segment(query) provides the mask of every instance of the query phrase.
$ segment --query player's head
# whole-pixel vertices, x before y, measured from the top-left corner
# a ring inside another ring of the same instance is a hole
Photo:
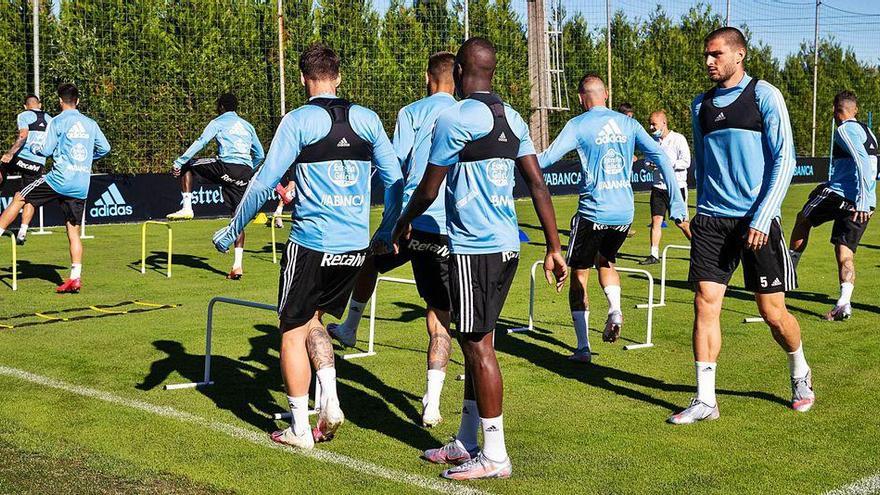
[[[844,90],[835,95],[833,102],[833,106],[834,118],[838,125],[844,121],[855,117],[858,112],[858,100],[856,96],[852,91]]]
[[[604,106],[608,97],[608,93],[605,84],[601,77],[594,73],[586,73],[579,82],[578,89],[579,99],[582,106],[585,110],[589,110],[593,107],[598,106]]]
[[[723,27],[711,32],[704,40],[704,54],[708,75],[713,82],[723,83],[739,75],[737,79],[741,78],[741,74],[744,70],[744,60],[747,54],[747,45],[744,35],[739,29],[732,27]]]
[[[617,111],[627,116],[627,117],[634,118],[634,107],[631,103],[627,102],[623,102],[618,106]]]
[[[426,82],[429,94],[433,94],[439,91],[449,92],[454,89],[453,71],[455,64],[455,55],[447,51],[441,51],[433,54],[429,57],[426,73]]]
[[[649,122],[651,132],[654,137],[657,138],[665,136],[668,132],[668,122],[666,113],[662,110],[658,110],[651,114]]]
[[[76,86],[70,83],[64,83],[59,86],[57,90],[61,107],[65,109],[76,108],[79,102],[79,92]]]
[[[480,37],[474,37],[467,40],[459,49],[456,55],[453,75],[458,96],[463,98],[477,91],[491,91],[491,84],[497,64],[496,50],[493,44],[487,39]]]
[[[331,86],[335,89],[341,82],[340,65],[340,58],[336,52],[326,45],[320,42],[315,42],[308,46],[302,53],[299,60],[299,66],[301,74],[301,83],[308,88],[316,86]]]
[[[219,95],[216,101],[216,110],[218,114],[222,114],[228,112],[233,112],[237,111],[238,105],[238,101],[236,96],[232,93],[224,93]]]
[[[23,100],[24,108],[28,110],[39,110],[42,106],[40,98],[34,94],[27,94]]]

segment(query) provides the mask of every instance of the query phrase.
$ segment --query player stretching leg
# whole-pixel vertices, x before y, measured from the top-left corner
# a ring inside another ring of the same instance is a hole
[[[452,255],[450,273],[452,316],[465,361],[465,390],[461,424],[457,437],[445,446],[423,452],[430,462],[460,464],[443,472],[443,477],[460,480],[509,477],[513,469],[505,447],[502,408],[503,386],[493,342],[495,325],[512,282],[519,259],[519,236],[513,199],[514,165],[518,168],[526,181],[545,234],[547,253],[544,260],[548,283],[555,276],[560,291],[567,274],[560,247],[552,203],[537,162],[527,126],[519,114],[491,92],[496,59],[494,46],[484,38],[471,38],[461,46],[455,60],[454,73],[456,92],[463,99],[441,113],[436,122],[428,166],[403,215],[398,222],[392,237],[397,243],[414,220],[434,204],[444,180],[447,230]],[[477,430],[481,424],[484,438],[482,451],[477,444]]]
[[[82,287],[81,279],[83,247],[79,235],[79,228],[88,194],[93,161],[105,156],[110,150],[110,146],[102,131],[95,122],[78,111],[79,95],[78,89],[72,84],[63,84],[57,89],[62,112],[48,124],[44,140],[35,142],[28,147],[30,153],[44,157],[53,156],[53,168],[48,174],[41,176],[24,187],[0,216],[0,236],[27,203],[36,208],[52,201],[58,202],[64,215],[70,250],[71,264],[70,277],[55,290],[59,293],[78,293]]]
[[[834,246],[839,272],[840,296],[835,305],[824,317],[829,321],[845,320],[852,316],[851,301],[855,278],[854,254],[876,206],[876,186],[878,142],[871,130],[856,119],[858,103],[855,93],[844,91],[834,97],[834,117],[838,125],[834,137],[833,160],[833,175],[827,183],[820,184],[812,193],[797,218],[797,222],[791,234],[790,253],[795,268],[807,244],[811,228],[833,220],[831,242]]]
[[[0,157],[0,185],[4,182],[7,175],[14,174],[20,174],[22,185],[30,184],[44,174],[46,157],[31,152],[30,147],[36,143],[41,144],[45,141],[46,129],[53,118],[41,110],[42,106],[40,99],[35,95],[26,95],[24,102],[25,111],[18,114],[17,118],[18,138],[10,149]],[[16,239],[16,244],[23,245],[26,241],[27,230],[35,212],[34,206],[26,202],[22,210],[20,227]]]
[[[796,289],[796,275],[779,224],[780,207],[790,183],[795,168],[795,150],[787,108],[780,92],[767,82],[754,79],[745,73],[743,62],[747,52],[745,39],[738,29],[726,27],[711,32],[704,41],[704,54],[709,78],[717,85],[694,100],[692,109],[697,197],[697,214],[691,223],[692,245],[689,280],[695,287],[693,340],[697,386],[697,395],[686,409],[667,419],[672,424],[687,424],[720,417],[715,394],[716,361],[721,349],[720,317],[724,296],[732,274],[742,260],[745,288],[754,293],[759,311],[777,343],[788,353],[792,392],[791,407],[798,411],[809,411],[814,401],[810,369],[804,357],[799,323],[786,307],[785,291]]]
[[[569,302],[577,340],[577,348],[570,360],[587,363],[592,362],[588,331],[589,306],[587,292],[587,283],[590,269],[596,267],[609,304],[603,340],[614,343],[619,337],[623,321],[620,299],[621,295],[620,279],[614,265],[618,251],[625,240],[634,216],[634,201],[630,177],[632,173],[632,158],[636,146],[656,163],[666,181],[674,184],[675,178],[672,162],[661,148],[636,121],[606,107],[608,94],[601,77],[589,73],[581,79],[578,90],[580,102],[585,112],[569,121],[551,146],[538,157],[542,168],[548,167],[575,149],[581,158],[583,180],[580,185],[578,209],[571,222],[571,232],[566,261],[574,272],[569,291]],[[686,206],[677,188],[669,188],[667,201],[671,206],[671,217],[678,223],[686,219]]]
[[[184,220],[193,218],[192,199],[193,174],[197,174],[211,182],[221,186],[224,202],[234,213],[255,170],[264,159],[264,151],[252,125],[237,115],[238,100],[232,93],[224,93],[217,98],[216,107],[219,116],[210,122],[201,135],[173,164],[172,174],[180,179],[183,200],[181,209],[166,216],[170,220]],[[232,268],[226,279],[239,280],[243,275],[242,267],[245,236],[243,230],[235,242],[234,259]],[[216,139],[218,146],[218,156],[214,158],[193,159],[212,139]]]
[[[270,435],[275,442],[311,449],[315,441],[330,440],[344,420],[336,389],[336,374],[332,342],[322,323],[322,315],[342,316],[358,270],[365,260],[370,242],[369,227],[370,169],[373,162],[386,188],[384,218],[375,236],[374,247],[390,245],[391,230],[400,212],[403,179],[390,142],[377,115],[372,111],[337,97],[337,88],[340,83],[339,58],[332,49],[318,43],[307,48],[300,57],[301,80],[309,100],[306,104],[287,114],[279,125],[263,166],[253,178],[230,224],[215,234],[214,243],[218,250],[226,252],[265,202],[292,163],[292,177],[296,187],[291,233],[282,259],[278,303],[281,337],[281,369],[292,417],[291,426]],[[308,393],[313,367],[322,389],[317,426],[311,431],[308,416]]]
[[[441,423],[440,400],[451,348],[451,338],[449,332],[449,254],[444,199],[438,198],[424,214],[414,219],[409,236],[400,243],[399,252],[368,258],[358,275],[346,320],[341,325],[329,324],[328,331],[346,346],[354,346],[356,339],[356,331],[365,306],[375,287],[377,276],[411,261],[414,276],[419,294],[426,304],[426,322],[429,340],[428,346],[426,391],[423,400],[422,422],[427,428]],[[404,205],[409,200],[422,178],[428,162],[434,125],[439,113],[455,104],[452,72],[455,56],[448,52],[439,52],[429,58],[426,76],[428,96],[405,107],[399,112],[393,141],[395,151],[406,179],[404,190]]]

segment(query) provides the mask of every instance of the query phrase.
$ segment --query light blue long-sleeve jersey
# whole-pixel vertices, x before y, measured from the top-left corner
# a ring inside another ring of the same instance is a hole
[[[31,146],[35,144],[42,144],[45,140],[48,124],[52,122],[52,117],[48,113],[44,113],[45,123],[46,127],[41,130],[37,129],[30,129],[31,125],[36,123],[38,119],[36,113],[31,110],[27,110],[18,114],[17,119],[17,126],[18,130],[28,130],[27,137],[25,143],[19,151],[18,156],[23,159],[44,165],[47,158],[31,151]]]
[[[174,168],[180,168],[189,161],[207,145],[212,139],[216,139],[218,144],[218,159],[224,163],[245,165],[255,169],[263,161],[265,153],[253,126],[234,112],[230,111],[222,114],[211,121],[206,127],[200,136],[173,164]]]
[[[834,158],[833,163],[833,173],[826,186],[854,203],[857,211],[869,211],[876,208],[876,192],[877,162],[876,149],[874,155],[868,153],[865,143],[869,142],[868,132],[870,134],[870,144],[876,147],[877,140],[873,133],[860,125],[853,119],[844,122],[836,129],[834,136],[834,142],[848,153],[849,157]]]
[[[74,109],[69,109],[56,116],[50,123],[43,143],[34,142],[31,146],[31,152],[47,157],[53,156],[53,168],[46,176],[46,181],[53,190],[62,195],[79,199],[87,199],[93,162],[110,152],[110,145],[105,136],[95,121]]]
[[[295,164],[293,178],[296,191],[290,240],[309,249],[326,253],[337,254],[364,249],[369,246],[370,175],[371,161],[334,160],[323,162]],[[332,122],[327,110],[317,106],[306,104],[288,113],[279,125],[262,168],[252,179],[238,208],[228,227],[216,233],[213,241],[219,250],[226,251],[270,196],[272,191],[306,146],[318,142],[330,133]],[[376,237],[390,245],[391,230],[399,217],[403,184],[403,177],[392,146],[377,115],[369,109],[353,104],[349,111],[349,122],[354,132],[372,146],[372,160],[385,187],[385,210]],[[320,95],[313,98],[336,98],[332,95]]]
[[[429,157],[435,123],[440,113],[457,102],[452,95],[440,92],[417,101],[403,108],[399,113],[393,143],[406,178],[403,195],[403,208],[405,208],[422,178],[426,169]],[[425,212],[411,222],[412,227],[419,231],[446,235],[445,198],[439,196]]]
[[[539,155],[539,162],[542,168],[550,166],[572,150],[577,150],[582,165],[582,178],[579,195],[578,215],[592,222],[605,225],[626,225],[632,223],[634,215],[634,199],[631,185],[632,163],[635,148],[641,150],[658,168],[666,183],[675,183],[675,174],[672,163],[660,146],[639,124],[636,120],[602,106],[597,106],[569,121],[547,150]],[[678,188],[668,188],[672,218],[682,220],[687,216],[686,206]]]
[[[697,213],[709,216],[735,218],[752,217],[750,227],[767,234],[773,219],[780,216],[780,207],[792,179],[796,162],[795,147],[787,108],[779,89],[760,79],[755,88],[755,96],[763,129],[759,132],[737,128],[721,129],[703,136],[699,116],[704,94],[697,95],[692,105],[693,139],[695,158],[694,165],[697,195]],[[723,110],[740,96],[752,78],[746,74],[740,83],[730,88],[717,88],[712,104]]]

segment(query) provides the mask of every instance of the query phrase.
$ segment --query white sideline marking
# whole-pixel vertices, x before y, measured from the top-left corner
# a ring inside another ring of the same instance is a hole
[[[36,384],[130,408],[212,429],[238,439],[244,440],[261,446],[273,448],[290,454],[299,455],[324,462],[340,465],[365,474],[442,493],[454,495],[487,495],[489,493],[466,486],[429,478],[392,469],[329,451],[297,449],[280,445],[270,441],[265,433],[247,429],[221,422],[211,421],[196,415],[165,406],[159,406],[143,401],[125,398],[99,390],[71,384],[58,380],[10,367],[0,366],[0,374]]]
[[[868,495],[880,493],[880,474],[876,474],[876,475],[864,478],[856,481],[848,485],[826,492],[825,495]]]

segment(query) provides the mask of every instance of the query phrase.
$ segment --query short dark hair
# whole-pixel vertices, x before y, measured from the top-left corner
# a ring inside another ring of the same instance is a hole
[[[427,71],[431,78],[435,80],[451,79],[452,75],[453,67],[455,63],[455,55],[448,51],[441,51],[433,54],[429,57]]]
[[[605,84],[601,77],[597,74],[592,72],[584,75],[581,79],[578,86],[578,92],[582,94],[586,93],[586,86],[589,81],[593,80],[597,80]]]
[[[704,45],[708,44],[711,41],[718,38],[722,38],[725,42],[727,44],[733,48],[741,48],[747,51],[747,43],[745,37],[741,31],[735,27],[725,26],[727,27],[718,28],[707,35],[704,40]]]
[[[238,106],[238,101],[236,96],[232,93],[227,93],[222,94],[218,97],[216,102],[218,109],[218,113],[232,111],[236,111]]]
[[[64,83],[59,86],[57,91],[59,97],[64,104],[72,105],[76,104],[79,99],[79,92],[77,88],[74,84],[68,83]]]
[[[627,102],[623,102],[618,106],[617,111],[624,114],[629,113],[634,113],[634,107],[631,103]]]
[[[24,98],[23,102],[25,105],[29,104],[32,100],[36,100],[36,102],[40,102],[40,98],[36,95],[32,93],[31,94],[27,94]]]
[[[847,90],[844,90],[835,95],[833,102],[835,107],[844,102],[850,102],[858,108],[858,100],[855,94],[851,91]]]
[[[315,42],[308,46],[302,53],[299,60],[299,68],[305,78],[311,80],[330,80],[335,79],[339,76],[340,64],[340,58],[335,51],[323,43],[319,42]]]

